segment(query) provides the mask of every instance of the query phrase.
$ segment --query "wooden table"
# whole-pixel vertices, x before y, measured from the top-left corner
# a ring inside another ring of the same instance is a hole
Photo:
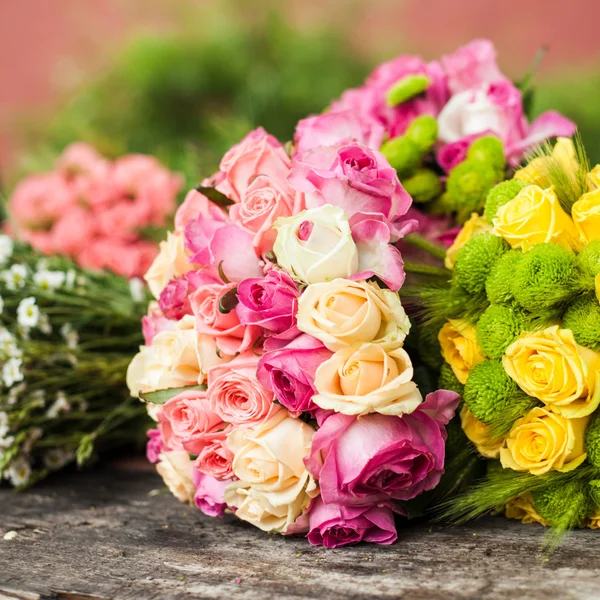
[[[401,530],[399,542],[390,547],[359,546],[335,550],[311,547],[305,540],[265,534],[234,519],[210,519],[165,494],[151,493],[161,488],[161,481],[153,472],[120,466],[57,476],[19,496],[4,488],[0,492],[0,599],[51,600],[88,600],[100,598],[144,599],[205,598],[295,599],[304,598],[401,598],[405,600],[551,598],[600,599],[600,532],[587,530],[573,533],[547,562],[537,552],[545,532],[540,526],[525,526],[499,518],[487,518],[469,526],[446,529],[421,523],[409,523]],[[2,539],[9,530],[17,533],[13,539]]]

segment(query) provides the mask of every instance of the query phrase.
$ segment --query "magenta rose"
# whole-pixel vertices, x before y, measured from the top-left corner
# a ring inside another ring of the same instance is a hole
[[[162,407],[158,415],[159,421],[158,426],[163,443],[172,450],[185,450],[193,454],[198,454],[204,446],[209,435],[224,429],[226,425],[214,411],[209,402],[205,391],[195,390],[193,391],[185,391],[169,399]]]
[[[232,428],[228,427],[224,429],[206,436],[204,440],[204,445],[198,455],[195,462],[195,467],[204,474],[209,475],[220,481],[228,480],[233,477],[232,465],[233,459],[233,455],[226,443],[226,439],[228,434]]]
[[[159,298],[159,307],[166,319],[179,320],[188,314],[193,314],[190,301],[190,296],[195,290],[206,282],[206,278],[201,272],[191,271],[180,277],[172,279],[162,291]]]
[[[174,329],[177,325],[176,321],[168,319],[163,315],[161,311],[151,306],[147,315],[142,318],[142,332],[144,337],[145,345],[151,345],[154,336],[161,332]]]
[[[348,145],[352,143],[357,143],[376,150],[381,147],[385,132],[384,126],[373,120],[362,118],[360,112],[356,110],[343,110],[335,112],[329,112],[308,117],[298,122],[294,136],[295,152],[299,155],[308,150],[321,146],[329,146]]]
[[[337,503],[325,504],[321,498],[317,498],[311,507],[309,514],[309,531],[307,538],[312,545],[330,548],[335,548],[358,543],[362,541],[386,545],[394,543],[397,537],[393,511],[390,507],[377,505],[361,507],[341,505]]]
[[[365,506],[391,499],[408,500],[436,486],[443,472],[445,452],[445,426],[452,417],[459,401],[458,394],[447,391],[439,391],[428,395],[426,400],[413,413],[400,417],[371,414],[358,418],[337,413],[327,416],[314,437],[310,456],[305,460],[308,470],[319,481],[323,502],[359,506]]]
[[[480,134],[468,135],[454,142],[442,146],[438,149],[437,156],[437,163],[443,168],[446,173],[448,173],[455,167],[466,159],[468,150],[473,141],[482,136],[483,133]]]
[[[237,286],[237,295],[239,302],[236,309],[240,322],[244,325],[258,325],[272,335],[285,334],[286,339],[291,339],[300,333],[295,327],[298,299],[300,292],[293,280],[286,272],[278,269],[272,269],[263,277],[246,279]]]
[[[193,478],[196,489],[194,497],[194,501],[197,506],[206,516],[223,518],[227,506],[224,500],[224,489],[231,481],[220,481],[195,469]]]
[[[303,334],[295,339],[282,349],[268,352],[262,356],[258,364],[257,376],[262,385],[273,392],[278,401],[289,410],[296,414],[306,411],[313,411],[317,408],[312,401],[312,396],[317,393],[314,384],[315,374],[317,369],[323,362],[331,357],[332,353],[325,348],[322,343],[309,335]]]
[[[150,463],[155,464],[159,462],[159,455],[163,452],[171,450],[166,447],[161,438],[160,430],[156,429],[151,429],[146,432],[148,439],[146,447],[146,455],[147,459]]]

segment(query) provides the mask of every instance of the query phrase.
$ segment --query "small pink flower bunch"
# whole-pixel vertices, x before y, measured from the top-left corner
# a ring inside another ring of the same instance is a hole
[[[145,400],[157,427],[149,432],[148,455],[174,495],[212,516],[223,516],[227,511],[267,532],[306,535],[312,544],[334,547],[365,541],[389,545],[396,540],[395,515],[406,514],[402,503],[436,486],[444,470],[445,427],[457,408],[458,394],[441,390],[423,398],[413,378],[413,366],[403,344],[411,326],[398,294],[404,278],[402,257],[395,244],[416,225],[406,216],[412,202],[386,158],[362,139],[332,139],[290,157],[281,143],[260,128],[249,134],[223,157],[218,172],[189,194],[177,212],[174,231],[169,233],[145,278],[155,298],[142,324],[146,343],[130,364],[127,381],[132,394]]]
[[[109,269],[128,278],[143,276],[158,252],[157,245],[143,236],[143,229],[149,227],[165,227],[176,206],[176,197],[182,186],[182,178],[163,167],[153,157],[134,154],[124,156],[112,162],[102,157],[87,143],[74,143],[67,147],[57,161],[53,172],[28,176],[17,185],[8,203],[10,230],[17,236],[45,254],[60,254],[72,257],[80,266],[95,269]]]

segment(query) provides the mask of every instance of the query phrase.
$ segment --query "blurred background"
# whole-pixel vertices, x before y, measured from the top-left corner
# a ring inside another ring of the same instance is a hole
[[[106,155],[116,156],[124,152],[152,153],[169,166],[185,173],[189,186],[211,173],[224,151],[252,127],[261,125],[283,140],[291,138],[296,120],[322,109],[345,88],[358,85],[373,66],[400,53],[422,54],[427,59],[437,58],[476,37],[489,37],[497,46],[502,71],[514,79],[523,77],[540,46],[549,49],[536,75],[535,114],[552,107],[578,122],[593,160],[600,163],[600,37],[597,32],[600,15],[600,2],[591,0],[505,0],[498,2],[475,0],[216,0],[0,0],[0,174],[4,193],[10,190],[18,177],[33,170],[48,168],[63,146],[76,139],[92,142]]]

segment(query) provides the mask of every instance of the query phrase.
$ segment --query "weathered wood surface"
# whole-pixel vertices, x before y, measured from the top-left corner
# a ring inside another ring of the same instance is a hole
[[[156,598],[162,600],[180,598],[332,598],[401,598],[406,600],[469,599],[600,599],[600,532],[584,531],[573,533],[547,563],[537,553],[545,531],[540,526],[525,526],[499,518],[482,520],[469,526],[447,529],[412,523],[401,531],[400,542],[390,547],[360,546],[336,550],[311,547],[305,540],[269,536],[230,517],[224,521],[208,518],[178,502],[168,494],[149,496],[149,492],[162,486],[154,472],[123,469],[122,467],[61,475],[24,494],[18,496],[7,490],[0,490],[0,598],[86,600],[101,598]],[[2,539],[8,531],[17,532],[13,540]]]

